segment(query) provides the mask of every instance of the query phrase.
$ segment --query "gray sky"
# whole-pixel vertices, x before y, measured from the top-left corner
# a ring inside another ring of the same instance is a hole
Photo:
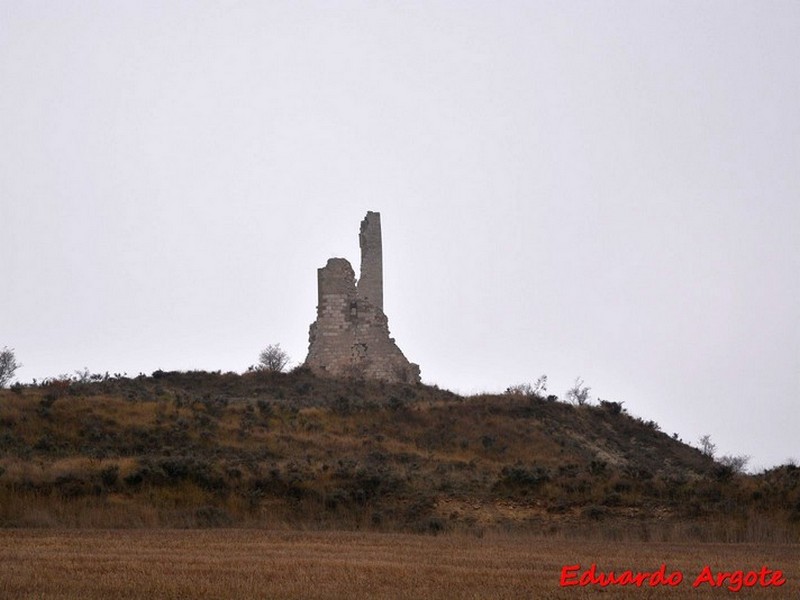
[[[708,432],[724,454],[751,454],[754,468],[800,458],[800,241],[800,2],[260,2],[0,2],[0,281],[0,345],[16,348],[22,381],[76,371],[148,373],[156,369],[245,370],[267,343],[280,342],[297,363],[306,357],[308,326],[315,319],[316,271],[330,256],[345,256],[358,268],[358,224],[368,209],[382,212],[386,310],[393,335],[408,358],[421,365],[423,381],[465,393],[495,392],[548,373],[551,392],[560,395],[581,375],[596,397],[623,402],[628,410],[693,443]]]

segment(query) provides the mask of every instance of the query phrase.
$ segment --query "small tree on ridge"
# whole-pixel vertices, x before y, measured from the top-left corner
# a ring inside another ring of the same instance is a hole
[[[266,347],[259,355],[259,369],[271,372],[282,372],[288,364],[290,360],[289,356],[285,351],[280,348],[280,344],[274,344]]]
[[[566,399],[577,406],[582,406],[588,403],[589,399],[590,387],[584,385],[584,381],[580,377],[576,378],[574,386],[566,392]]]
[[[710,434],[706,434],[701,436],[699,441],[700,443],[700,449],[702,453],[706,456],[713,458],[716,452],[716,445],[711,440]]]
[[[5,387],[6,384],[9,383],[14,376],[15,371],[23,365],[17,363],[13,349],[9,349],[5,346],[0,354],[0,388]]]

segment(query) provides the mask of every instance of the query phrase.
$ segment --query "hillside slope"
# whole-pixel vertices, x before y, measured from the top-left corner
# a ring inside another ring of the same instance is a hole
[[[463,397],[433,387],[318,378],[300,368],[289,374],[257,372],[243,374],[156,372],[151,376],[58,380],[0,391],[0,526],[231,526],[377,528],[436,532],[447,529],[530,528],[546,531],[593,530],[608,535],[664,536],[687,535],[720,540],[800,540],[800,469],[788,465],[757,476],[740,475],[658,430],[658,425],[628,416],[617,403],[578,407],[537,397],[513,395]]]

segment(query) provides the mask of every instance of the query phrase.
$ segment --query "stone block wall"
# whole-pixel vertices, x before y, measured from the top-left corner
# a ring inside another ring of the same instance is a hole
[[[389,334],[388,319],[383,312],[382,247],[380,216],[377,212],[369,212],[362,222],[359,236],[361,252],[361,276],[357,283],[350,263],[344,258],[330,258],[324,268],[318,269],[318,294],[317,319],[309,328],[309,352],[304,364],[318,374],[343,377],[361,377],[386,381],[416,383],[420,381],[420,371],[418,365],[409,362]]]
[[[359,238],[359,242],[361,253],[361,263],[360,278],[357,284],[357,293],[360,299],[370,303],[379,310],[383,311],[382,260],[382,243],[380,214],[375,212],[368,212],[361,224]]]

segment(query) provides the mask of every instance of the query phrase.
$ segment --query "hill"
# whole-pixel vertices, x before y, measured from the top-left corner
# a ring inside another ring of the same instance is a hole
[[[137,527],[242,526],[403,530],[433,532],[462,528],[480,533],[489,527],[646,539],[694,538],[727,541],[797,541],[800,537],[800,469],[789,464],[758,475],[740,474],[659,430],[657,424],[630,416],[617,403],[577,406],[526,394],[462,396],[430,386],[319,378],[302,368],[286,373],[162,372],[134,378],[83,375],[0,391],[0,526]]]

